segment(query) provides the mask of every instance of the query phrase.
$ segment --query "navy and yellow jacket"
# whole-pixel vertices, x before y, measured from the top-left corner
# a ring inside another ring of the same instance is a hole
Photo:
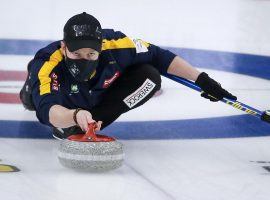
[[[32,97],[36,110],[36,114],[40,122],[52,126],[49,121],[49,109],[54,105],[58,104],[70,109],[81,108],[88,110],[96,105],[100,100],[100,96],[110,85],[114,80],[120,76],[126,68],[132,65],[142,63],[147,63],[151,64],[158,69],[161,74],[167,72],[167,69],[175,56],[172,52],[163,49],[159,47],[137,39],[132,39],[128,37],[121,32],[110,29],[103,29],[103,41],[101,53],[99,57],[99,64],[97,68],[96,73],[93,78],[86,82],[77,82],[66,68],[64,58],[60,50],[60,41],[53,42],[46,47],[39,50],[36,54],[34,58],[30,63],[30,82],[32,89]]]

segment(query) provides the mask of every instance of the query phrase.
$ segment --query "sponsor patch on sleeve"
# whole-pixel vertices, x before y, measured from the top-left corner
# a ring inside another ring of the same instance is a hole
[[[141,53],[148,52],[148,49],[144,42],[140,39],[132,39],[132,40],[134,44],[136,49],[136,53]]]

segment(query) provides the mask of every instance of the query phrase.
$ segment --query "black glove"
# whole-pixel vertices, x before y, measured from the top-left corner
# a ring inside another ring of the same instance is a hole
[[[207,73],[203,72],[198,76],[198,77],[196,81],[195,80],[195,84],[199,86],[203,91],[201,95],[201,96],[214,102],[218,101],[224,98],[224,97],[229,99],[236,100],[237,100],[237,97],[233,95],[221,87],[220,83],[217,82],[209,77]]]

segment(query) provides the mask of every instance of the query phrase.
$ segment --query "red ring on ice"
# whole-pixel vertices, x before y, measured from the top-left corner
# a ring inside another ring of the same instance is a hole
[[[0,70],[0,81],[25,81],[27,74],[25,71],[16,71]],[[19,94],[13,93],[0,92],[0,103],[17,104],[21,104],[21,102],[19,98]]]

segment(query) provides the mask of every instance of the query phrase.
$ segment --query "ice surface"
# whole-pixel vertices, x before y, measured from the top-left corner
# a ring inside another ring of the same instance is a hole
[[[0,199],[11,200],[72,200],[76,199],[115,200],[258,200],[269,200],[270,190],[269,172],[262,167],[270,166],[269,136],[256,138],[224,139],[182,140],[128,140],[121,141],[125,146],[125,158],[124,165],[119,169],[105,173],[91,173],[79,172],[62,167],[57,159],[57,140],[21,139],[6,139],[0,138],[0,164],[7,164],[16,166],[22,171],[11,173],[0,173]],[[270,1],[218,0],[171,0],[167,1],[155,0],[137,0],[136,2],[127,0],[116,0],[112,2],[85,0],[70,1],[58,0],[35,1],[31,0],[13,0],[9,2],[1,2],[0,11],[0,39],[21,39],[58,40],[62,39],[62,31],[65,21],[73,15],[85,11],[94,15],[100,20],[103,27],[120,30],[132,37],[137,37],[158,45],[166,46],[248,53],[260,55],[270,55],[270,28],[269,23],[270,11]],[[175,120],[238,115],[239,112],[226,105],[220,104],[211,104],[203,99],[199,98],[197,93],[179,85],[163,79],[163,94],[156,98],[151,99],[147,104],[120,117],[118,121]],[[269,108],[269,80],[238,74],[236,68],[235,73],[204,69],[208,66],[198,66],[202,70],[206,71],[237,95],[241,101],[254,106],[262,110]],[[17,104],[0,104],[1,113],[0,120],[31,121],[37,120],[35,114],[24,110],[22,106]],[[0,55],[0,70],[25,71],[26,65],[33,55]],[[22,85],[21,81],[13,82],[0,80],[0,92],[7,92],[7,86],[11,87],[8,92],[18,92],[18,87]],[[237,60],[233,60],[229,63],[237,64]],[[220,127],[230,126],[226,124],[220,124]],[[262,63],[256,63],[256,67],[260,67]],[[224,68],[233,66],[228,66],[224,63]],[[265,68],[267,74],[270,69]],[[163,133],[168,134],[169,129]]]
[[[209,199],[265,200],[269,199],[269,173],[261,167],[270,165],[270,163],[258,163],[250,161],[270,161],[269,145],[270,137],[263,137],[259,138],[226,139],[184,140],[173,140],[121,141],[125,146],[125,159],[124,164],[120,169],[105,173],[93,173],[79,172],[62,167],[57,159],[57,140],[21,139],[0,139],[1,164],[8,164],[17,166],[22,171],[13,173],[0,173],[0,195],[8,200],[44,200],[50,199],[61,200],[88,199],[135,200],[139,199],[144,200],[155,199],[159,200],[174,199],[194,200]]]

